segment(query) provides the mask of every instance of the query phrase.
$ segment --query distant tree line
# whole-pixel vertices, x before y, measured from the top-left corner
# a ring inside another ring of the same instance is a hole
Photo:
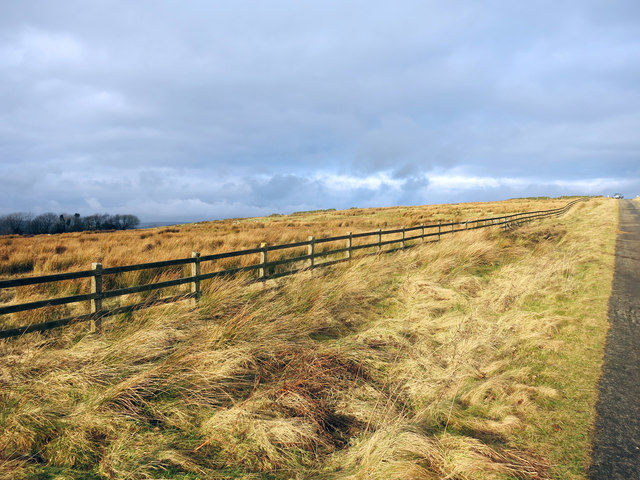
[[[0,216],[0,235],[13,234],[52,234],[93,230],[123,230],[134,228],[139,225],[140,221],[136,215],[122,215],[96,214],[83,217],[77,213],[73,215],[63,214],[55,214],[50,212],[35,216],[27,213],[16,213]]]

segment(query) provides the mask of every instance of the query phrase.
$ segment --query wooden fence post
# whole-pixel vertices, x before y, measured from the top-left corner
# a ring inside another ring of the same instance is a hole
[[[267,268],[266,266],[268,259],[267,243],[262,242],[259,247],[263,250],[260,253],[260,264],[263,265],[259,268],[258,275],[260,280],[266,283],[267,275]]]
[[[470,222],[466,221],[465,222],[465,230],[468,230],[468,223]]]
[[[307,247],[307,253],[310,257],[309,262],[309,268],[313,268],[314,267],[314,263],[315,245],[314,236],[309,236],[308,238],[309,244]]]
[[[200,281],[199,277],[201,273],[200,253],[193,251],[192,254],[193,261],[191,264],[191,276],[196,278],[190,284],[190,289],[194,296],[193,302],[195,307],[197,306],[201,295],[200,286]]]
[[[421,240],[423,244],[425,240],[425,225],[423,224],[421,224]]]
[[[405,228],[406,227],[402,226],[402,249],[405,249]]]
[[[99,316],[102,311],[102,300],[101,295],[103,290],[102,263],[92,263],[93,275],[91,278],[91,294],[98,294],[97,298],[91,300],[90,313],[97,315],[93,320],[93,331],[99,333],[102,331],[102,318]]]
[[[347,232],[348,237],[347,240],[347,254],[346,258],[350,259],[352,256],[352,232]]]
[[[381,252],[382,244],[382,232],[380,228],[377,229],[378,237],[378,245],[377,249],[378,253]]]
[[[451,226],[451,232],[453,235],[454,231],[454,224],[452,221]]]
[[[441,239],[441,223],[439,220],[438,225],[438,241],[442,240]]]

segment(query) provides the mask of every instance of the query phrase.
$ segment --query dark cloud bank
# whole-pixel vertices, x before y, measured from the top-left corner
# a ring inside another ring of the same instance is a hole
[[[16,211],[123,212],[139,215],[143,221],[212,219],[334,207],[339,208],[503,199],[515,196],[613,193],[640,194],[640,3],[636,1],[488,2],[401,1],[382,6],[367,1],[187,3],[149,1],[5,2],[0,20],[0,214]]]

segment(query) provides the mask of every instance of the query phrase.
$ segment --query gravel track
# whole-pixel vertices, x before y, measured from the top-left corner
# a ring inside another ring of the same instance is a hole
[[[619,230],[616,245],[615,269],[612,293],[609,304],[609,317],[610,327],[607,337],[603,370],[599,385],[599,398],[596,408],[595,434],[589,478],[593,480],[640,480],[640,209],[631,200],[620,200]]]

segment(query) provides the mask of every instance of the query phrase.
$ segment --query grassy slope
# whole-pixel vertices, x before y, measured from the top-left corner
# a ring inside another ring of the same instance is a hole
[[[319,237],[343,235],[348,231],[357,232],[436,223],[440,220],[471,220],[482,217],[543,209],[549,209],[565,205],[568,199],[515,199],[502,202],[440,205],[306,212],[284,216],[280,215],[263,218],[251,218],[199,223],[175,227],[103,233],[86,232],[57,235],[39,235],[31,237],[7,236],[0,237],[0,277],[54,273],[75,270],[88,270],[93,262],[102,262],[104,267],[119,266],[161,260],[190,257],[192,251],[200,251],[203,255],[256,247],[262,242],[277,244],[306,240],[310,234]],[[72,281],[0,290],[0,305],[47,299],[52,297],[89,293],[89,281]],[[87,313],[89,305],[85,302],[61,307],[40,309],[13,315],[10,320],[3,319],[6,328]],[[171,280],[185,275],[182,267],[175,267],[158,271],[146,270],[105,277],[105,288],[110,289],[155,281]],[[258,254],[202,263],[202,273],[258,263]],[[274,261],[283,256],[305,255],[305,248],[271,251],[270,260]],[[344,247],[344,242],[323,244],[319,248],[334,249]],[[105,308],[118,307],[121,299],[115,298],[105,302]],[[140,300],[148,300],[161,294],[157,291],[145,294]],[[185,289],[179,287],[163,292],[168,295],[181,293]],[[356,239],[353,246],[364,243],[369,239]]]
[[[513,231],[474,231],[406,252],[357,261],[348,266],[302,274],[266,287],[244,288],[241,281],[210,283],[199,310],[175,304],[107,322],[105,336],[87,336],[79,326],[50,335],[35,335],[0,344],[0,476],[22,478],[363,478],[584,478],[599,370],[606,329],[606,307],[612,276],[616,203],[602,198],[581,205],[562,218],[538,222]]]
[[[234,219],[144,230],[104,233],[81,232],[56,235],[39,235],[31,237],[0,236],[0,276],[24,274],[42,274],[89,268],[92,262],[103,262],[105,267],[177,258],[188,258],[193,250],[208,254],[255,247],[262,242],[273,244],[306,240],[308,235],[325,236],[342,235],[350,230],[354,232],[371,231],[377,228],[389,229],[401,226],[411,226],[455,220],[469,220],[484,216],[505,214],[564,206],[568,199],[515,199],[502,202],[436,205],[309,212],[290,215],[261,218]]]

